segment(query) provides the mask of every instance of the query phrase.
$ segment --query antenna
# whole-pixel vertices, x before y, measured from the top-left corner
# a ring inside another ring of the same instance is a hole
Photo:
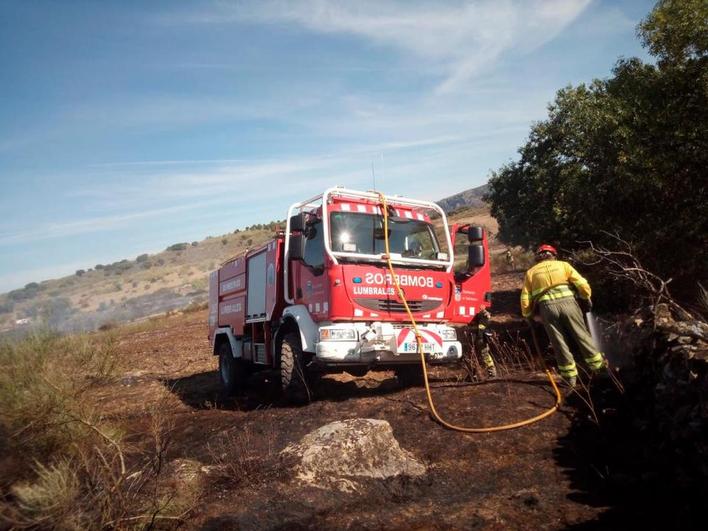
[[[376,185],[375,164],[375,159],[372,158],[371,165],[372,174],[373,186],[373,190],[376,191]],[[381,160],[381,164],[383,164],[383,152],[381,152],[380,155]]]

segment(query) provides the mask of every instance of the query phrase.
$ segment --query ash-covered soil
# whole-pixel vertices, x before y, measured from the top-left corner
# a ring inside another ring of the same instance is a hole
[[[209,354],[205,311],[169,317],[151,326],[127,328],[120,332],[120,348],[129,369],[119,382],[100,397],[108,413],[128,422],[138,442],[145,423],[145,405],[161,402],[172,428],[168,460],[187,459],[205,465],[200,480],[201,498],[187,518],[187,529],[510,529],[559,529],[595,521],[607,508],[588,486],[593,484],[581,451],[571,432],[576,409],[569,407],[530,427],[492,434],[464,434],[444,429],[430,419],[423,388],[402,388],[391,373],[371,373],[360,379],[344,374],[324,378],[316,401],[298,408],[282,404],[267,373],[252,377],[246,395],[228,399],[221,394],[216,359]],[[362,481],[358,491],[350,493],[299,486],[294,480],[290,465],[278,455],[281,449],[328,422],[359,417],[388,420],[399,443],[429,468],[424,477]],[[470,426],[491,426],[531,417],[552,406],[555,398],[548,382],[541,373],[516,373],[515,379],[460,385],[464,370],[433,370],[434,398],[441,414],[452,422]],[[509,273],[496,276],[495,328],[501,337],[506,326],[520,326],[515,313],[521,273]]]

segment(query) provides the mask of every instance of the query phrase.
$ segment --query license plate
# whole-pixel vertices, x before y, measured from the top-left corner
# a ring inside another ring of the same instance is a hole
[[[399,350],[406,353],[413,353],[419,351],[417,342],[404,342],[401,346]],[[424,353],[430,353],[434,352],[435,345],[431,343],[425,343],[425,341],[422,345]]]

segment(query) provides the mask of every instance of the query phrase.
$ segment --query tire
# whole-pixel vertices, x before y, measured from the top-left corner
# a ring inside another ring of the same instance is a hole
[[[308,380],[305,369],[303,365],[303,354],[299,334],[296,332],[288,333],[283,337],[280,354],[280,366],[281,388],[284,395],[287,401],[296,404],[301,404],[309,402],[312,398]]]
[[[422,386],[424,383],[422,368],[419,363],[415,365],[406,366],[395,368],[395,374],[401,386],[406,387],[413,387]]]
[[[222,342],[218,348],[219,362],[219,373],[221,382],[225,393],[230,396],[236,394],[242,390],[245,384],[247,377],[247,371],[244,362],[234,358],[232,352],[229,342]]]

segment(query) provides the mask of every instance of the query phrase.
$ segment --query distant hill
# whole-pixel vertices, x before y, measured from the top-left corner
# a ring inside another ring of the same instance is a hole
[[[481,198],[488,192],[488,184],[484,184],[484,185],[464,191],[435,202],[447,213],[466,207],[481,207],[486,205]]]
[[[284,221],[265,224],[259,224],[224,235],[207,238],[201,241],[175,243],[157,254],[143,254],[131,260],[125,259],[109,264],[97,264],[93,267],[62,278],[29,283],[23,288],[0,294],[0,332],[29,330],[38,325],[45,324],[61,331],[93,330],[104,325],[132,320],[207,302],[208,274],[227,259],[272,238],[278,226],[284,227]]]

